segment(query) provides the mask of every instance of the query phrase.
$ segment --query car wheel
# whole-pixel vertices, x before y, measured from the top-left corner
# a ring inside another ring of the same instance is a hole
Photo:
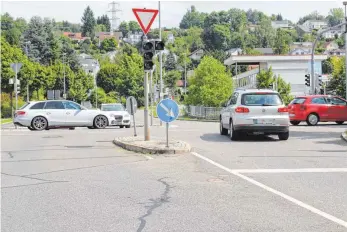
[[[301,124],[300,123],[300,121],[290,121],[291,124],[296,126],[297,125]]]
[[[75,130],[75,127],[71,127],[73,128],[69,128],[69,130]]]
[[[127,128],[128,128],[132,127],[129,125],[124,126]]]
[[[343,121],[337,121],[335,122],[339,125],[341,125],[345,122]]]
[[[94,127],[89,126],[86,128],[90,129],[94,129]]]
[[[319,120],[319,118],[317,114],[313,113],[309,114],[306,121],[309,126],[314,126],[318,124]]]
[[[103,129],[107,127],[108,123],[108,121],[107,117],[106,117],[102,115],[99,115],[95,117],[94,122],[94,128],[99,129]]]
[[[230,132],[230,139],[233,141],[235,141],[239,139],[239,132],[234,130],[234,128],[232,120],[231,120],[229,124]]]
[[[42,116],[36,116],[38,117],[34,117],[31,124],[32,124],[32,128],[35,130],[41,131],[47,129],[48,125],[48,122],[46,118]]]
[[[124,128],[124,126],[120,126],[120,128]]]
[[[223,135],[227,135],[228,133],[228,129],[226,129],[223,127],[222,120],[220,120],[220,134]]]
[[[288,140],[289,136],[289,132],[286,132],[278,134],[279,140]]]

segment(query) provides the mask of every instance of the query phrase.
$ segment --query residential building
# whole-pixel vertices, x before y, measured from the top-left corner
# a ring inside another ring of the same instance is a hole
[[[83,40],[90,38],[88,37],[82,37],[82,33],[65,32],[64,32],[63,33],[62,35],[65,37],[67,37],[71,39],[72,40],[80,42],[81,41],[85,41]]]
[[[82,68],[86,73],[92,75],[96,80],[96,76],[100,68],[100,66],[99,62],[90,55],[82,53],[83,54],[78,55],[78,61]]]
[[[342,31],[341,29],[333,29],[331,30],[330,30],[326,32],[322,33],[322,37],[326,39],[334,39],[336,34],[339,38],[341,36],[343,32]]]
[[[315,30],[319,30],[319,29],[327,27],[327,22],[323,20],[309,20],[305,21],[302,25],[303,26],[309,30],[310,32],[315,29]]]
[[[98,32],[94,35],[99,39],[100,44],[104,39],[116,38],[115,39],[118,43],[122,38],[123,37],[122,32],[118,31],[116,32],[112,32],[114,33],[108,32]]]
[[[175,39],[173,34],[171,33],[169,33],[167,38],[167,42],[170,43],[174,43],[174,41]]]
[[[307,34],[311,32],[310,29],[305,27],[306,26],[300,25],[296,25],[296,30],[299,36],[302,37],[306,34]]]
[[[193,52],[190,54],[189,53],[189,58],[193,60],[200,60],[204,53],[203,49],[197,49],[197,50]]]
[[[308,55],[312,53],[312,48],[296,48],[292,50],[287,54],[292,55]]]
[[[326,42],[323,46],[326,51],[335,50],[339,48],[338,44],[336,42],[332,41],[330,42]]]
[[[274,29],[279,29],[277,28],[285,29],[289,29],[292,27],[289,25],[289,21],[287,20],[284,20],[280,21],[272,21],[271,24]]]
[[[271,48],[254,48],[254,50],[258,51],[264,55],[273,55],[274,53],[273,49]]]
[[[240,48],[232,48],[224,52],[228,55],[226,56],[230,56],[241,55],[242,53],[242,49]]]
[[[346,49],[333,49],[328,51],[327,51],[323,54],[325,54],[329,56],[344,56],[346,55],[345,50]]]
[[[143,32],[136,32],[132,33],[129,33],[126,39],[125,37],[123,40],[128,43],[133,44],[133,45],[139,43],[141,41],[143,34]]]

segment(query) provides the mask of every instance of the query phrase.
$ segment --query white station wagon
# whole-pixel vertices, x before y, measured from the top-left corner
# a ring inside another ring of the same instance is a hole
[[[45,130],[53,128],[60,128],[65,127],[69,128],[80,127],[87,127],[91,129],[102,129],[110,125],[115,125],[117,120],[108,113],[98,110],[88,109],[74,102],[66,100],[48,100],[46,101],[35,101],[27,103],[15,112],[14,123],[16,125],[27,127],[31,130]]]
[[[289,118],[288,109],[284,104],[278,92],[272,90],[256,89],[237,89],[229,100],[225,107],[220,114],[220,135],[230,135],[231,140],[235,140],[239,139],[241,134],[249,134],[278,135],[280,140],[287,140],[289,137]]]

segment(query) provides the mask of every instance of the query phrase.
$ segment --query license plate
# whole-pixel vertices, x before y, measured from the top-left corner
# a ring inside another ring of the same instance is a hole
[[[254,135],[260,135],[264,134],[264,132],[253,132]]]

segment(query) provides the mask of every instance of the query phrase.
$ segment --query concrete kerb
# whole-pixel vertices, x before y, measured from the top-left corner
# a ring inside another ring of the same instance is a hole
[[[114,144],[126,150],[132,151],[140,153],[149,154],[159,155],[160,154],[179,154],[188,153],[191,151],[191,147],[188,143],[181,141],[172,141],[174,140],[169,141],[169,148],[166,147],[166,142],[163,140],[157,139],[153,139],[153,137],[151,141],[145,141],[141,138],[137,137],[118,137],[113,140]]]
[[[345,131],[341,134],[341,138],[345,141],[347,142],[347,130]]]

